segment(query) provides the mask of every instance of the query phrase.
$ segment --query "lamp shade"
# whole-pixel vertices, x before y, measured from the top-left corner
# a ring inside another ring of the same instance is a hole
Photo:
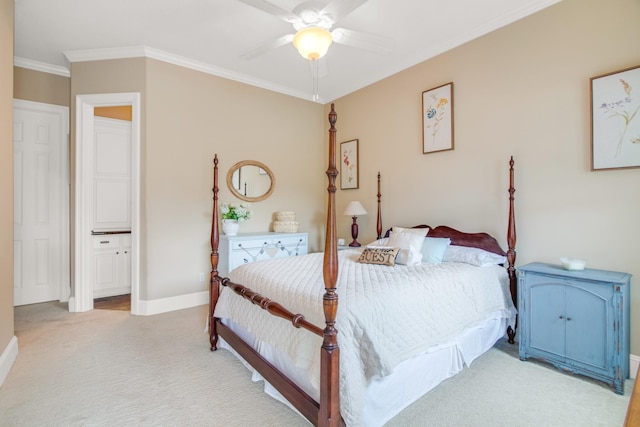
[[[330,32],[324,28],[316,27],[308,27],[300,30],[296,33],[293,39],[293,44],[301,55],[306,59],[312,60],[316,60],[325,55],[332,42],[332,37]]]
[[[351,201],[347,206],[344,212],[344,215],[353,216],[358,216],[365,215],[368,213],[359,201]]]

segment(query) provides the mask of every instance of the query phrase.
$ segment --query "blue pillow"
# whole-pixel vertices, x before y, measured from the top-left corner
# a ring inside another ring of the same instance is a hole
[[[422,255],[422,262],[424,263],[437,264],[443,262],[443,256],[445,251],[449,246],[451,242],[451,238],[439,238],[425,237],[425,239],[421,249]]]

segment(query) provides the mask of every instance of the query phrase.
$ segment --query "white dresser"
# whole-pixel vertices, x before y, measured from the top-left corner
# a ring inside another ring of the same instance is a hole
[[[270,232],[268,233],[246,233],[233,236],[221,235],[219,242],[219,257],[218,270],[220,276],[225,277],[234,269],[243,264],[259,261],[308,254],[308,233],[278,233]]]

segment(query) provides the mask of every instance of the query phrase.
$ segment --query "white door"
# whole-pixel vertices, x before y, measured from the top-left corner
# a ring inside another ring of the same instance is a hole
[[[68,108],[19,100],[14,100],[14,305],[23,305],[55,300],[67,301],[70,291],[68,218]]]

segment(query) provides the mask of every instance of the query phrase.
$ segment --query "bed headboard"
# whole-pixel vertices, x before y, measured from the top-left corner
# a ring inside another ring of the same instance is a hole
[[[506,265],[509,277],[510,285],[510,291],[513,301],[517,306],[517,280],[515,268],[516,254],[516,232],[514,202],[514,195],[515,191],[514,182],[514,160],[512,155],[509,161],[509,212],[507,232],[507,239],[508,251],[506,252],[502,249],[495,238],[486,233],[465,233],[447,226],[440,226],[433,228],[427,225],[420,225],[412,227],[430,229],[424,234],[430,237],[450,237],[452,245],[472,247],[479,248],[502,256],[506,255],[507,261]],[[377,227],[376,227],[378,239],[381,237],[382,225],[380,211],[380,173],[378,173],[378,212]],[[510,326],[508,330],[510,344],[514,342],[515,332]],[[388,237],[391,230],[390,228],[383,237]]]
[[[506,256],[506,252],[502,249],[496,239],[487,233],[466,233],[447,226],[442,226],[433,227],[424,224],[411,227],[414,228],[424,228],[429,230],[425,230],[425,234],[429,237],[440,238],[451,238],[451,245],[464,246],[478,248],[503,256]],[[385,237],[389,237],[391,229],[386,232]]]

